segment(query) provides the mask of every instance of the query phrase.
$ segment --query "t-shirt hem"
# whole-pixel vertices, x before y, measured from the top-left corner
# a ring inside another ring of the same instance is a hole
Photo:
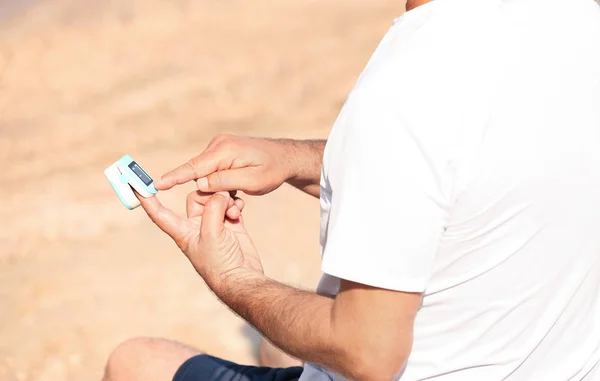
[[[331,276],[353,282],[373,287],[395,291],[414,293],[423,293],[426,289],[425,285],[427,281],[422,278],[404,278],[389,280],[378,278],[373,278],[372,276],[366,275],[362,268],[358,271],[354,271],[346,268],[333,267],[323,262],[321,268],[322,272]]]

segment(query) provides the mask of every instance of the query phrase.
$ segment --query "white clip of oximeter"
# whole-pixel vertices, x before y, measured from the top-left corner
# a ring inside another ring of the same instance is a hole
[[[129,155],[126,155],[106,169],[104,173],[123,205],[130,210],[140,206],[140,202],[132,190],[134,190],[144,198],[152,197],[157,191],[153,184],[153,180],[140,165],[136,163]]]

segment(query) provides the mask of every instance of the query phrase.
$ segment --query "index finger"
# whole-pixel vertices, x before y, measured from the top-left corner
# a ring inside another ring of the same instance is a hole
[[[167,234],[178,244],[185,235],[185,220],[169,209],[164,207],[160,202],[156,196],[145,198],[136,193],[136,195],[139,200],[142,207],[146,212],[149,217],[161,230]]]
[[[208,175],[218,170],[221,158],[222,155],[215,151],[206,151],[201,154],[191,159],[186,163],[164,174],[161,178],[154,181],[154,184],[157,190],[168,190],[175,186],[189,182]]]

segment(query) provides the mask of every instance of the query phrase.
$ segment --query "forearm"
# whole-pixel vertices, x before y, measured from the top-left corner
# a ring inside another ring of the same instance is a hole
[[[323,156],[326,140],[286,140],[286,144],[289,144],[291,156],[290,163],[293,167],[291,172],[293,176],[286,181],[291,185],[313,196],[318,198],[320,194],[320,179]]]
[[[299,290],[279,283],[264,277],[254,277],[246,279],[237,279],[229,284],[224,291],[215,290],[217,296],[235,312],[255,327],[267,338],[277,346],[291,355],[305,361],[319,364],[348,376],[353,376],[351,369],[356,363],[350,354],[353,346],[345,339],[352,339],[346,335],[336,335],[332,317],[333,299],[318,295],[316,293]]]

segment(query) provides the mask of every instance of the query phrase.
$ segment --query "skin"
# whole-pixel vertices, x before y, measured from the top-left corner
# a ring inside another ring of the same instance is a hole
[[[226,191],[212,192],[195,191],[189,195],[187,201],[187,218],[182,218],[163,206],[157,197],[139,200],[152,221],[172,238],[217,297],[285,352],[299,359],[320,364],[355,380],[390,380],[402,369],[411,351],[414,320],[421,302],[421,295],[380,289],[342,280],[340,292],[334,299],[284,285],[265,276],[259,256],[244,226],[241,210],[243,206]],[[261,194],[277,188],[285,181],[302,180],[300,189],[313,189],[319,182],[320,165],[314,165],[322,160],[322,151],[314,148],[319,142],[275,142],[268,140],[227,137],[228,143],[216,148],[209,145],[210,157],[215,156],[228,176],[220,176],[218,182],[207,182],[229,190],[242,189]],[[214,169],[197,169],[195,162],[214,168],[209,160],[194,159],[165,175],[157,187],[164,189],[181,183],[197,180],[198,174],[209,178],[215,174]],[[253,159],[229,161],[228,147],[236,147],[235,152],[240,157]],[[270,151],[259,160],[247,152],[259,152],[258,146]],[[229,175],[239,178],[241,183],[230,182]],[[374,202],[374,208],[379,201],[372,199],[364,202]],[[244,143],[253,142],[245,151]],[[120,373],[109,368],[108,374]],[[253,176],[253,182],[248,182],[248,174]]]
[[[170,381],[181,364],[191,357],[200,354],[198,350],[169,340],[149,338],[134,338],[121,343],[113,352],[108,361],[102,381],[120,380],[135,381]]]
[[[319,180],[325,140],[314,140],[298,141],[287,139],[273,139],[244,137],[228,135],[218,135],[210,143],[204,152],[164,175],[155,182],[156,189],[163,191],[179,184],[195,181],[200,192],[235,191],[239,190],[251,195],[264,195],[276,189],[285,182],[315,197],[319,198]]]
[[[302,366],[303,362],[299,360],[290,356],[275,346],[267,340],[263,339],[260,343],[259,349],[258,360],[260,366],[264,366],[274,368],[284,368],[298,366]]]
[[[193,192],[188,199],[188,218],[183,218],[162,206],[156,197],[140,200],[148,215],[157,226],[172,238],[218,298],[280,348],[295,357],[322,365],[355,380],[390,380],[401,370],[409,356],[412,344],[412,330],[415,317],[421,302],[421,295],[379,289],[342,280],[340,293],[334,299],[284,285],[266,277],[257,252],[243,225],[243,218],[232,220],[224,215],[231,204],[228,191],[211,194]]]
[[[420,6],[430,2],[432,0],[407,0],[406,6],[406,10],[409,11],[414,9]]]
[[[187,201],[187,219],[183,219],[161,205],[156,197],[140,200],[144,209],[157,226],[172,238],[215,294],[235,312],[245,319],[276,345],[301,360],[315,362],[356,380],[390,380],[402,369],[411,352],[414,321],[423,295],[384,290],[342,280],[339,294],[333,299],[277,283],[265,276],[259,256],[243,225],[242,211],[245,203],[235,196],[238,190],[254,195],[266,194],[287,183],[315,197],[319,197],[319,179],[325,141],[302,141],[261,139],[220,135],[213,140],[202,154],[170,172],[155,182],[157,188],[164,191],[184,182],[195,181],[199,190],[189,195]],[[109,358],[103,381],[148,381],[171,380],[182,362],[202,352],[181,344],[161,339],[138,338],[129,340],[118,346]],[[406,8],[409,12],[431,0],[407,0]]]

